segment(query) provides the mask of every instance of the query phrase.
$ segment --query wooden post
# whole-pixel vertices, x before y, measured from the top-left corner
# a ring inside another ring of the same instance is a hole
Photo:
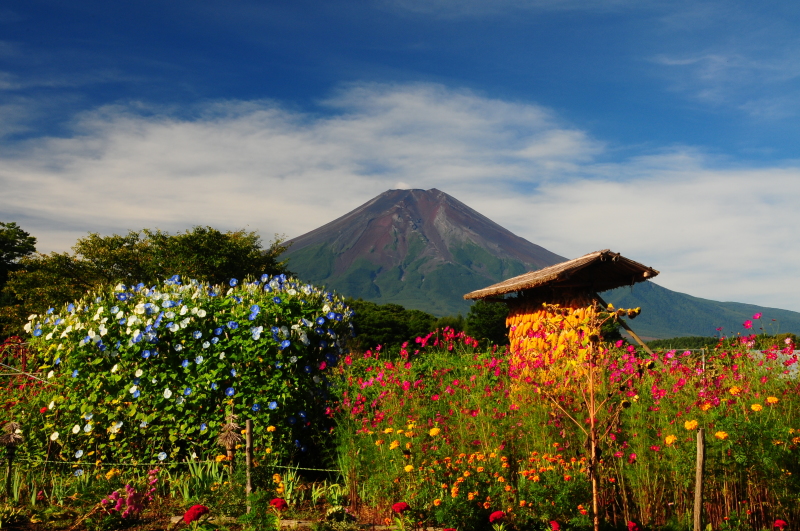
[[[253,421],[250,419],[246,419],[246,446],[245,450],[246,456],[246,494],[248,498],[247,503],[247,512],[250,513],[251,507],[250,499],[249,497],[252,492],[252,479],[251,475],[252,463],[253,438],[252,434],[253,430]]]
[[[695,490],[693,531],[701,531],[702,519],[703,493],[703,481],[705,454],[704,428],[699,428],[697,434],[697,446],[696,469]]]

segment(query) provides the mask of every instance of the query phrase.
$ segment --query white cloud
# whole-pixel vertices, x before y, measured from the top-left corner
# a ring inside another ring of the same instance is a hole
[[[605,144],[564,123],[546,109],[534,105],[502,101],[434,85],[352,85],[322,104],[326,114],[302,113],[269,101],[220,102],[196,109],[191,119],[138,105],[107,107],[80,116],[71,137],[34,139],[0,158],[0,210],[3,220],[14,220],[39,238],[41,250],[65,250],[89,230],[107,234],[146,227],[177,231],[202,223],[225,229],[250,228],[268,239],[276,232],[295,237],[334,219],[391,187],[439,188],[529,240],[568,257],[607,247],[662,271],[660,282],[669,288],[717,300],[736,300],[800,310],[800,289],[794,276],[800,253],[794,235],[793,203],[800,194],[800,168],[792,165],[772,168],[725,167],[689,147],[612,163],[598,161]]]

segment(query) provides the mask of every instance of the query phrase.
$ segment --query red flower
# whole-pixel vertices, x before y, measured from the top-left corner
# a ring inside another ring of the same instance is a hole
[[[201,505],[195,505],[186,511],[183,517],[184,523],[189,524],[197,520],[205,514],[209,513],[209,509],[205,506]]]
[[[560,524],[556,521],[554,520],[549,522],[550,528],[551,526],[552,531],[559,531],[560,529]]]
[[[392,505],[392,510],[393,512],[402,514],[404,512],[410,509],[410,506],[405,502],[398,502]]]
[[[639,527],[638,526],[635,522],[631,521],[630,521],[627,523],[628,531],[639,531]]]
[[[280,498],[275,498],[270,501],[270,505],[276,509],[280,511],[286,510],[288,508],[288,504],[287,503],[284,499]]]
[[[776,519],[773,525],[773,527],[777,527],[778,529],[782,530],[787,526],[787,522],[783,520],[779,519]]]
[[[491,513],[489,517],[489,522],[492,523],[503,520],[506,514],[502,511],[496,511],[492,513]]]
[[[49,410],[48,409],[47,407],[43,407],[40,409],[40,413],[44,414],[45,413]]]

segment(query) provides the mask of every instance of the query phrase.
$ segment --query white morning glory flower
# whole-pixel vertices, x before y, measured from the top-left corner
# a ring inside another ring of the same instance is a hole
[[[167,319],[171,319],[175,317],[175,313],[173,311],[169,311],[164,314],[164,315]]]
[[[142,369],[137,369],[134,374],[136,378],[137,377],[141,377],[143,373]]]
[[[171,398],[172,394],[172,391],[168,389],[165,389],[163,393],[164,398],[167,399]]]
[[[83,450],[77,450],[74,455],[76,459],[78,459],[82,457],[84,453]]]
[[[178,405],[182,405],[184,402],[184,398],[181,396],[179,396],[176,400],[176,404]]]
[[[141,428],[145,428],[147,425],[147,421],[142,420],[139,426]]]
[[[56,431],[57,432],[53,432],[50,436],[50,440],[52,441],[56,441],[59,437],[59,433]]]
[[[55,406],[55,402],[53,401],[52,400],[48,406],[48,409],[52,410]]]
[[[86,433],[88,433],[92,431],[92,427],[91,423],[88,423],[84,426],[83,431]]]
[[[160,452],[157,456],[157,457],[159,461],[163,461],[167,458],[167,454],[164,452]]]
[[[137,385],[134,385],[129,389],[129,393],[133,394],[138,390],[138,386]]]
[[[72,433],[75,434],[79,433],[80,429],[80,426],[76,424],[72,429]]]
[[[83,415],[83,418],[88,421],[89,419],[90,421],[93,417],[93,413],[89,412],[88,412]]]
[[[208,341],[204,341],[201,348],[206,349],[210,347],[210,343]]]
[[[201,309],[197,311],[197,316],[201,318],[205,317],[207,314],[205,310]]]
[[[195,359],[195,363],[199,365],[200,364],[204,361],[204,360],[203,356],[197,356]]]
[[[118,364],[116,364],[111,368],[110,372],[113,373],[117,372],[118,368]]]
[[[184,315],[189,311],[187,306],[185,305],[181,307],[180,314],[180,315]]]
[[[225,353],[224,351],[219,354],[219,359],[221,360],[225,358]]]
[[[53,372],[52,370],[48,372],[47,377],[49,379],[51,379],[54,375],[54,370]]]

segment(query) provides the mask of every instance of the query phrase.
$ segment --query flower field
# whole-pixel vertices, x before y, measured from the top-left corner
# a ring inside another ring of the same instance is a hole
[[[476,340],[446,328],[395,349],[348,350],[352,313],[339,297],[283,275],[213,286],[173,278],[156,286],[117,286],[29,319],[29,375],[11,378],[0,404],[6,449],[7,461],[13,464],[0,522],[26,517],[58,528],[60,520],[92,529],[116,529],[200,506],[182,526],[216,514],[242,518],[208,528],[272,528],[279,513],[318,519],[320,529],[345,529],[354,517],[403,529],[424,525],[465,531],[485,529],[591,529],[595,512],[605,527],[616,529],[691,529],[697,431],[706,431],[704,524],[714,529],[769,529],[794,525],[800,517],[800,403],[794,344],[751,334],[737,334],[705,352],[671,351],[649,354],[621,341],[608,345],[590,331],[621,313],[610,309],[576,312],[550,308],[564,319],[525,327],[525,335],[541,348],[524,351],[482,347]],[[251,467],[245,463],[245,419],[253,422]],[[256,492],[248,497],[244,489],[248,471]]]

